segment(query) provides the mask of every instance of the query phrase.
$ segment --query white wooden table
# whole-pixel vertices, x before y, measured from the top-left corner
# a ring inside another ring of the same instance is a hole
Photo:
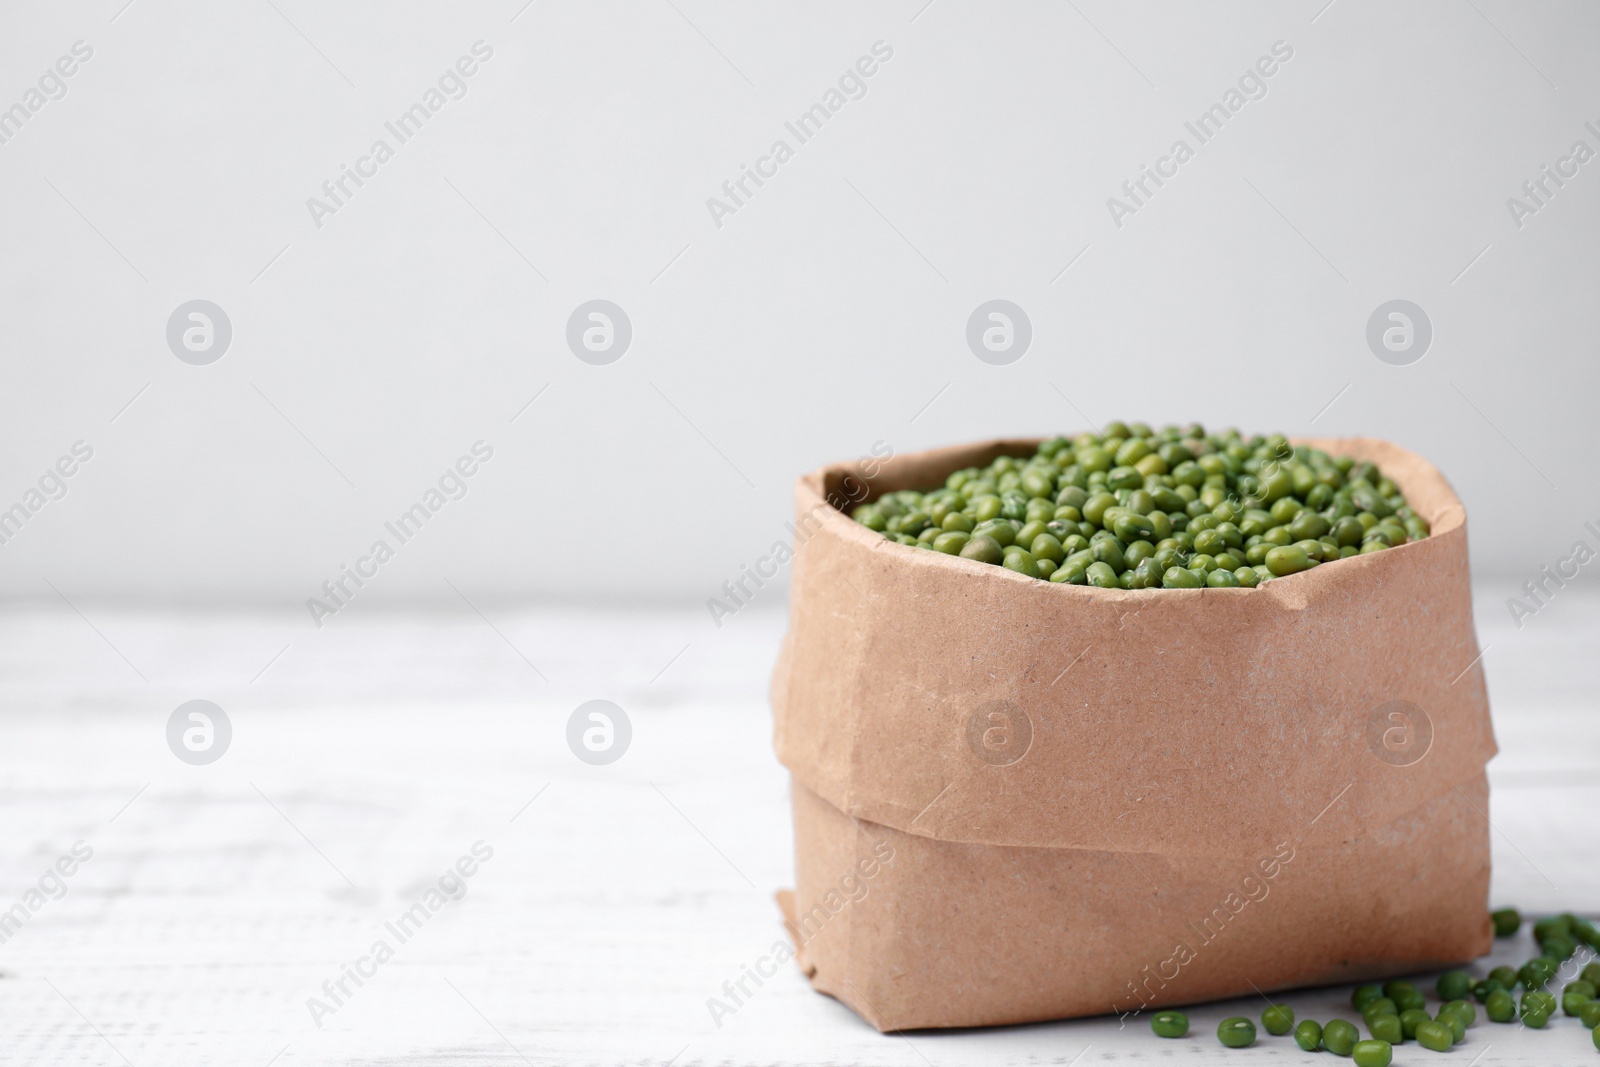
[[[719,1029],[705,1002],[782,934],[772,892],[792,883],[786,774],[772,756],[765,686],[784,619],[747,611],[715,631],[699,611],[510,610],[405,615],[347,612],[319,632],[291,614],[153,613],[82,604],[0,615],[4,740],[0,910],[14,905],[80,839],[94,854],[0,946],[0,1062],[23,1064],[653,1064],[957,1064],[1278,1061],[1304,1056],[1285,1039],[1224,1051],[1211,1034],[1223,1014],[1260,1012],[1249,1002],[1192,1009],[1196,1037],[1172,1043],[1107,1018],[984,1031],[880,1036],[786,968]],[[1506,622],[1503,591],[1484,591],[1478,607],[1501,753],[1493,763],[1494,899],[1532,910],[1595,909],[1600,868],[1592,827],[1600,796],[1600,601],[1573,590],[1517,632]],[[1492,1065],[1600,1062],[1572,1019],[1541,1033],[1481,1022],[1447,1063]],[[588,698],[612,699],[628,711],[635,731],[630,751],[608,767],[580,763],[564,741],[568,714]],[[215,764],[188,766],[166,747],[166,721],[180,702],[212,699],[230,715],[232,746]],[[481,840],[494,854],[403,943],[384,931]],[[307,1004],[382,937],[398,947],[317,1026]],[[1284,997],[1303,1014],[1325,1019],[1347,1004],[1343,987]],[[1407,1044],[1395,1062],[1421,1063],[1433,1055]]]

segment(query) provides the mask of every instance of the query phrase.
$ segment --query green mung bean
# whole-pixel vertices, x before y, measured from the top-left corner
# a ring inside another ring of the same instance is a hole
[[[1354,1024],[1342,1019],[1333,1019],[1323,1027],[1320,1047],[1339,1056],[1350,1056],[1354,1046],[1359,1038],[1359,1032]]]
[[[1365,1018],[1371,1037],[1393,1044],[1400,1044],[1404,1039],[1403,1023],[1398,1015],[1387,1013],[1378,1013]]]
[[[1439,1014],[1452,1013],[1459,1015],[1465,1027],[1470,1027],[1476,1024],[1476,1009],[1471,1001],[1463,999],[1452,999],[1442,1005]]]
[[[1491,913],[1491,919],[1496,937],[1509,937],[1517,933],[1520,928],[1522,919],[1518,910],[1514,908],[1505,908]]]
[[[1273,1005],[1263,1011],[1261,1017],[1263,1026],[1269,1034],[1280,1036],[1289,1032],[1294,1025],[1295,1015],[1293,1008],[1286,1005]]]
[[[1396,1003],[1397,1012],[1413,1009],[1421,1009],[1426,1007],[1426,999],[1422,993],[1414,987],[1408,986],[1396,990],[1392,998]]]
[[[1393,999],[1388,996],[1383,996],[1376,999],[1368,1001],[1360,1011],[1365,1019],[1377,1014],[1397,1014],[1401,1010]]]
[[[1501,990],[1505,988],[1500,982],[1493,978],[1485,978],[1474,983],[1472,990],[1472,996],[1480,1003],[1485,1003],[1489,994],[1496,990]]]
[[[1121,588],[1117,573],[1108,562],[1096,561],[1089,564],[1086,570],[1087,584],[1099,588]]]
[[[1257,1029],[1249,1019],[1242,1017],[1229,1017],[1218,1024],[1217,1034],[1220,1042],[1226,1047],[1235,1048],[1247,1047],[1255,1042]]]
[[[1551,980],[1557,972],[1559,965],[1558,961],[1550,957],[1540,956],[1529,960],[1518,972],[1519,981],[1529,990],[1541,988]]]
[[[1355,1067],[1390,1067],[1392,1060],[1392,1046],[1390,1041],[1376,1039],[1359,1041],[1353,1046],[1352,1056]]]
[[[1525,1025],[1532,1028],[1543,1028],[1555,1012],[1557,1005],[1554,995],[1542,990],[1534,989],[1525,993],[1519,1008],[1519,1015]]]
[[[1470,975],[1466,972],[1458,970],[1445,972],[1437,981],[1436,989],[1441,999],[1448,1001],[1466,997],[1471,992],[1473,981]]]
[[[1384,994],[1381,986],[1377,984],[1365,984],[1354,988],[1351,997],[1351,1004],[1358,1012],[1363,1010],[1367,1004],[1383,996]]]
[[[1564,934],[1555,934],[1540,941],[1541,953],[1560,962],[1564,961],[1572,956],[1576,950],[1576,942]]]
[[[1504,990],[1495,990],[1488,995],[1485,1004],[1485,1011],[1491,1021],[1499,1023],[1511,1022],[1516,1016],[1517,1012],[1516,1002],[1512,994]]]
[[[1004,559],[1004,549],[997,539],[981,532],[977,532],[970,536],[959,552],[961,557],[983,563],[995,564],[1002,563]]]
[[[1452,1030],[1445,1024],[1437,1021],[1428,1021],[1419,1024],[1416,1030],[1416,1039],[1419,1044],[1432,1051],[1448,1051],[1453,1045],[1455,1041]]]
[[[1006,550],[1003,560],[1003,567],[1036,579],[1041,576],[1035,559],[1030,552],[1017,548]]]
[[[1535,941],[1542,941],[1553,933],[1568,934],[1571,930],[1571,919],[1564,915],[1556,915],[1543,918],[1536,921],[1533,927],[1533,934]]]

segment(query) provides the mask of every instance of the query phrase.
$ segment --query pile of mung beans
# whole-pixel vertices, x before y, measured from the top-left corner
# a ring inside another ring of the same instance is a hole
[[[1357,554],[1380,551],[1429,536],[1429,525],[1408,505],[1395,483],[1370,463],[1290,444],[1282,434],[1244,438],[1236,429],[1208,435],[1199,424],[1155,430],[1145,424],[1118,421],[1097,432],[1046,440],[1031,457],[1000,456],[986,466],[956,470],[938,490],[890,492],[851,511],[855,521],[897,542],[1004,567],[1027,576],[1061,583],[1123,589],[1248,587]]]
[[[1274,1004],[1261,1013],[1261,1023],[1270,1035],[1291,1034],[1298,1047],[1309,1052],[1325,1051],[1353,1059],[1356,1067],[1390,1067],[1394,1047],[1411,1040],[1431,1051],[1445,1052],[1464,1040],[1466,1030],[1477,1022],[1476,1001],[1493,1023],[1519,1023],[1531,1029],[1544,1029],[1559,1012],[1578,1019],[1600,1051],[1600,934],[1591,921],[1569,913],[1539,919],[1531,928],[1540,952],[1521,967],[1497,966],[1480,979],[1461,969],[1444,972],[1434,985],[1442,1004],[1434,1015],[1428,1013],[1426,996],[1411,982],[1400,980],[1357,986],[1350,1001],[1365,1023],[1371,1037],[1361,1040],[1359,1026],[1343,1018],[1321,1024],[1309,1019],[1296,1023],[1293,1008]],[[1219,1022],[1216,1036],[1225,1047],[1240,1048],[1254,1044],[1257,1034],[1254,1022],[1238,1015]],[[1183,1012],[1163,1011],[1151,1018],[1152,1031],[1162,1038],[1181,1038],[1188,1034],[1189,1020]],[[1523,925],[1519,911],[1508,908],[1491,913],[1496,937],[1513,937]],[[1559,998],[1546,988],[1559,980],[1564,982]],[[1588,947],[1588,961],[1579,966],[1579,945]],[[1519,1002],[1514,992],[1520,984],[1524,988]]]

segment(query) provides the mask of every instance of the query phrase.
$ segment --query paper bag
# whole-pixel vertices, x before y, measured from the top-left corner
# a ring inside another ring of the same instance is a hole
[[[801,477],[789,627],[772,684],[777,755],[793,776],[797,888],[779,897],[800,963],[816,989],[838,998],[880,1030],[991,1025],[1117,1012],[1413,972],[1483,955],[1490,947],[1487,761],[1495,751],[1471,607],[1464,508],[1440,473],[1424,459],[1382,440],[1354,439],[1295,441],[1377,464],[1433,529],[1424,541],[1338,561],[1252,588],[1124,591],[1056,584],[883,538],[840,511],[894,489],[937,487],[952,470],[1034,451],[1037,441],[999,441],[895,457],[869,478],[842,464]]]

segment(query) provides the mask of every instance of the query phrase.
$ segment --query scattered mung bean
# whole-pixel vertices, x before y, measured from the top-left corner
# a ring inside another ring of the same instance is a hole
[[[1303,1020],[1295,1025],[1293,1035],[1296,1043],[1303,1051],[1318,1051],[1323,1033],[1323,1029],[1320,1024],[1312,1020]]]
[[[1448,1026],[1437,1021],[1428,1021],[1418,1025],[1416,1033],[1416,1039],[1423,1047],[1433,1051],[1448,1051],[1454,1044],[1454,1034]]]
[[[1365,1018],[1372,1038],[1383,1040],[1391,1044],[1403,1043],[1404,1038],[1403,1025],[1399,1016],[1387,1013],[1381,1013]]]
[[[1497,990],[1489,994],[1485,1004],[1485,1010],[1490,1020],[1499,1023],[1505,1023],[1510,1022],[1516,1017],[1517,1009],[1515,998],[1508,992],[1504,990]]]
[[[1491,915],[1495,937],[1509,937],[1517,933],[1521,925],[1522,920],[1519,911],[1513,907],[1495,911]]]
[[[1392,1060],[1392,1044],[1385,1040],[1376,1039],[1359,1041],[1353,1046],[1352,1055],[1355,1067],[1390,1067]]]
[[[1293,1008],[1286,1005],[1272,1005],[1263,1011],[1261,1017],[1263,1026],[1269,1034],[1280,1036],[1289,1032],[1294,1025],[1295,1015]]]
[[[1219,1040],[1224,1046],[1232,1048],[1242,1048],[1253,1044],[1256,1039],[1256,1030],[1254,1025],[1249,1019],[1242,1017],[1229,1017],[1220,1023],[1217,1030]]]
[[[1342,1019],[1334,1019],[1324,1026],[1321,1041],[1322,1048],[1339,1056],[1349,1056],[1359,1037],[1359,1032],[1354,1024]]]
[[[1452,970],[1441,975],[1436,984],[1436,989],[1440,997],[1446,1001],[1464,998],[1470,993],[1473,983],[1471,976],[1466,971]]]

